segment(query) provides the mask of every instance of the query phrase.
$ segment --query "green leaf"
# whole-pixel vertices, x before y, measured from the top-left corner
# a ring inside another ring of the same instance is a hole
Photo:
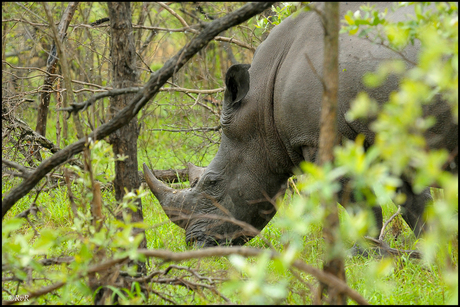
[[[25,222],[25,219],[21,218],[10,218],[12,219],[4,220],[2,223],[2,237],[5,239],[10,233],[19,229],[20,229]]]
[[[246,267],[246,262],[245,258],[239,255],[230,255],[228,258],[232,265],[240,271],[243,271]]]
[[[355,22],[352,18],[352,17],[347,14],[347,15],[344,16],[345,19],[349,25],[354,25],[355,23]]]
[[[354,25],[350,28],[349,34],[352,35],[354,35],[358,32],[359,28],[358,26]]]
[[[54,230],[46,228],[41,230],[40,236],[35,242],[33,246],[34,248],[34,253],[37,254],[44,254],[48,252],[56,243],[56,239],[57,239],[59,235],[59,231]]]

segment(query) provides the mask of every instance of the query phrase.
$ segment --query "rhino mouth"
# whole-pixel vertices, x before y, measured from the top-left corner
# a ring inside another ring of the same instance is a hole
[[[202,222],[190,225],[186,232],[186,244],[189,246],[196,246],[200,248],[206,247],[223,246],[240,246],[245,244],[249,241],[254,237],[248,234],[243,229],[235,230],[231,233],[226,232],[222,235],[218,230],[219,227],[215,227],[211,228],[213,230],[206,231],[202,231],[202,229],[210,229],[208,228],[203,228]]]

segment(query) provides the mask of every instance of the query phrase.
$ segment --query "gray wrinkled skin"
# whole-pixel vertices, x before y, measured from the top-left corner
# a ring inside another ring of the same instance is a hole
[[[178,225],[186,230],[186,243],[195,243],[203,247],[225,244],[242,245],[256,235],[269,222],[276,212],[273,201],[277,196],[284,195],[287,180],[302,160],[315,161],[318,149],[322,90],[322,85],[306,60],[307,54],[318,74],[322,76],[323,32],[319,18],[313,12],[303,12],[295,18],[289,17],[272,30],[269,36],[257,49],[252,64],[234,65],[228,70],[225,81],[226,87],[221,122],[223,131],[221,144],[217,154],[208,167],[196,169],[190,166],[192,189],[175,191],[158,181],[144,163],[144,172],[149,186],[158,199],[169,218]],[[353,140],[360,132],[366,136],[366,146],[373,144],[374,134],[369,128],[370,117],[368,121],[346,122],[344,115],[349,108],[349,104],[359,91],[367,91],[371,97],[380,103],[387,101],[390,92],[397,89],[397,80],[391,76],[380,88],[369,90],[362,83],[362,75],[368,71],[372,71],[385,59],[400,59],[399,55],[364,39],[341,33],[339,40],[339,62],[338,131],[342,137]],[[427,134],[427,141],[430,148],[446,148],[451,152],[458,147],[458,125],[453,123],[448,104],[438,102],[425,111],[437,117],[437,123]],[[406,194],[407,200],[403,207],[403,217],[416,234],[420,234],[424,227],[421,219],[426,203],[432,199],[428,188],[418,196],[413,193],[410,184],[405,181],[401,191]],[[359,3],[340,3],[341,19],[348,10],[355,11],[360,7]],[[418,45],[407,47],[402,53],[412,61],[416,61]],[[381,208],[374,207],[378,228],[382,225]],[[399,11],[396,16],[389,11],[389,19],[402,20],[405,16]],[[251,225],[254,229],[247,229],[235,224],[234,219]],[[457,156],[451,170],[457,172]],[[378,8],[382,11],[388,5],[377,3]],[[412,8],[406,8],[407,14]],[[406,62],[408,69],[412,65]]]

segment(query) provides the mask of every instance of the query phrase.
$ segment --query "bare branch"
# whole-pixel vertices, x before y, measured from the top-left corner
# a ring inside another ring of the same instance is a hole
[[[6,61],[2,61],[2,63],[6,64],[12,68],[14,69],[23,70],[37,70],[46,74],[47,76],[57,78],[64,79],[63,75],[55,74],[51,73],[42,69],[35,67],[17,67],[11,64]],[[103,90],[107,89],[107,88],[99,85],[98,84],[90,83],[78,80],[71,80],[71,82],[78,84],[92,86],[92,87],[96,87]],[[51,93],[51,90],[46,92]],[[112,88],[108,88],[109,89],[111,89]]]
[[[320,18],[323,28],[325,27],[326,23],[327,22],[326,17],[324,12],[318,9],[316,5],[312,3],[308,4],[305,6],[307,7],[316,13]]]
[[[384,241],[376,239],[371,237],[366,236],[363,238],[370,241],[375,244],[381,248],[386,252],[392,255],[399,256],[403,255],[401,254],[408,255],[410,259],[411,258],[418,259],[422,259],[422,255],[419,251],[415,250],[401,250],[389,247]]]
[[[383,241],[384,237],[384,232],[389,223],[398,215],[401,213],[401,206],[398,206],[398,208],[397,212],[390,217],[384,224],[380,232],[379,239],[381,241]]]
[[[373,41],[372,41],[367,37],[365,37],[369,42],[382,46],[387,49],[394,52],[400,56],[407,62],[415,66],[418,64],[409,59],[400,51],[396,50],[388,45],[387,45],[382,42],[377,43]]]
[[[143,87],[131,87],[129,88],[115,89],[111,89],[105,92],[98,93],[90,98],[86,101],[82,103],[74,103],[69,106],[71,107],[58,109],[58,111],[62,111],[73,112],[83,111],[98,100],[106,97],[110,97],[124,94],[133,93],[139,92]],[[201,94],[201,93],[206,94],[211,94],[221,92],[225,90],[224,88],[219,88],[210,90],[206,90],[190,89],[178,87],[174,87],[172,88],[160,88],[159,91],[172,92],[196,93]]]
[[[192,128],[186,129],[170,129],[156,128],[150,129],[147,131],[156,131],[175,132],[183,132],[202,131],[218,131],[221,127],[221,125],[217,125],[219,126],[211,127]]]
[[[305,53],[305,57],[309,65],[309,66],[313,73],[316,77],[321,83],[323,87],[323,89],[325,88],[325,84],[323,78],[318,74],[314,65],[309,57],[307,53]]]
[[[208,90],[189,89],[185,88],[177,87],[173,87],[171,88],[161,88],[160,91],[165,91],[170,92],[174,91],[187,93],[204,94],[212,94],[222,92],[226,89],[224,88],[220,88]]]
[[[224,37],[220,36],[216,36],[214,39],[214,40],[219,41],[231,43],[235,44],[239,46],[250,50],[254,53],[256,49],[256,48],[253,47],[238,40],[231,38]]]
[[[23,121],[9,114],[9,115],[3,118],[9,121],[16,127],[20,129],[23,136],[28,136],[43,147],[49,149],[52,153],[56,153],[61,149],[57,146],[51,141],[39,134],[33,130]]]
[[[67,264],[71,263],[75,260],[74,257],[68,256],[70,257],[64,257],[48,258],[37,261],[42,265],[44,266],[48,266],[66,263]]]
[[[22,176],[20,177],[26,178],[29,176],[30,172],[27,168],[14,162],[7,160],[2,158],[2,164],[4,164],[8,166],[9,167],[14,168],[18,170],[22,173]]]
[[[170,13],[179,20],[184,27],[189,27],[189,26],[184,19],[173,10],[167,5],[165,3],[161,2],[157,2],[157,3]]]

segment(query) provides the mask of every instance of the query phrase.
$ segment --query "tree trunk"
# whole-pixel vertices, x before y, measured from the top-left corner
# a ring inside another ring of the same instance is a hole
[[[333,161],[333,148],[337,140],[337,103],[338,81],[338,45],[339,23],[339,4],[335,2],[327,2],[323,13],[324,37],[323,83],[324,87],[322,102],[321,120],[320,124],[319,159],[321,165]],[[345,282],[344,258],[337,247],[338,241],[339,221],[336,197],[323,203],[326,208],[327,216],[323,228],[323,236],[326,242],[325,256],[323,264],[323,270],[334,275]],[[320,296],[321,298],[325,291],[328,295],[330,304],[336,305],[338,304],[343,305],[347,303],[346,296],[342,293],[337,293],[336,289],[329,288],[324,284],[320,284]]]
[[[122,88],[134,86],[138,78],[136,67],[136,56],[131,18],[131,8],[129,2],[109,2],[108,4],[110,23],[110,31],[111,39],[110,43],[113,75],[113,88]],[[115,197],[117,202],[121,202],[125,194],[125,190],[130,191],[139,189],[141,181],[138,174],[137,147],[138,132],[137,117],[134,117],[129,123],[110,135],[109,140],[112,145],[115,156],[120,155],[127,156],[125,161],[115,161],[115,176],[114,183]],[[122,109],[127,106],[134,94],[126,94],[110,98],[109,116],[112,117]],[[141,199],[136,200],[137,208],[136,212],[130,209],[126,209],[125,213],[131,215],[131,222],[143,222],[142,206]],[[95,298],[95,304],[106,303],[113,293],[108,289],[102,288]],[[143,233],[144,239],[138,248],[146,248],[145,230],[135,228],[133,235]],[[129,263],[138,265],[138,272],[145,273],[146,269],[145,263],[141,262]],[[123,214],[121,213],[116,218],[123,220]],[[129,287],[129,285],[123,285]]]
[[[38,109],[36,132],[40,134],[46,138],[46,132],[47,120],[48,108],[50,100],[50,94],[52,90],[52,85],[55,79],[54,76],[47,75],[44,82],[43,89],[40,98],[39,111]],[[58,26],[59,38],[63,42],[68,27],[78,6],[78,2],[70,2],[67,7],[63,14],[60,22]],[[55,74],[56,66],[58,60],[57,55],[57,50],[56,43],[53,43],[51,48],[50,55],[47,61],[47,71],[51,74]],[[41,161],[39,154],[35,156]],[[61,146],[58,143],[57,146]]]
[[[108,3],[111,33],[111,54],[113,74],[113,88],[122,88],[135,86],[138,77],[136,69],[136,54],[132,29],[130,4],[126,2],[117,2],[113,3]],[[109,138],[115,155],[124,155],[129,157],[123,161],[116,161],[115,166],[116,175],[114,182],[115,197],[117,201],[122,201],[125,191],[125,187],[129,191],[140,188],[140,179],[138,174],[137,151],[138,125],[136,116],[128,124],[111,134]],[[127,94],[111,97],[109,112],[111,117],[125,107],[135,94]],[[134,221],[143,221],[142,206],[140,199],[137,201],[138,208],[137,212],[129,211]]]

